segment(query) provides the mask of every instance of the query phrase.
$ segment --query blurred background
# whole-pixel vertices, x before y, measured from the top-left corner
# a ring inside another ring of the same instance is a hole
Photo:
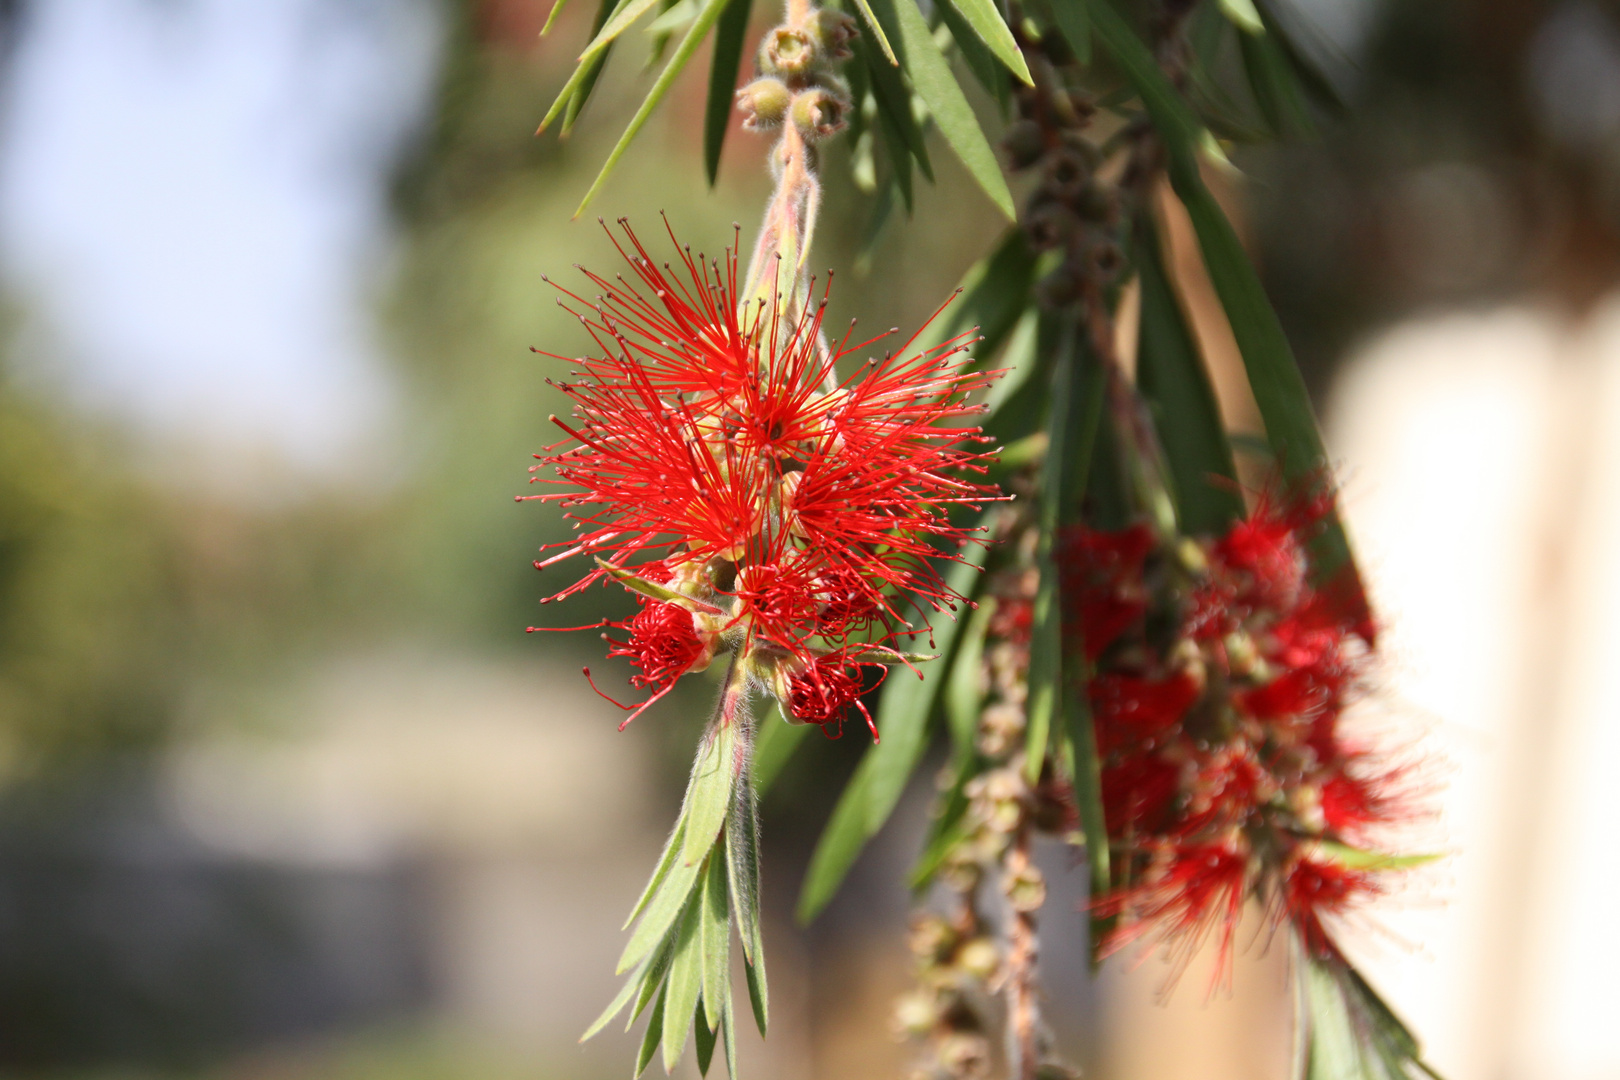
[[[542,41],[549,0],[5,0],[0,28],[0,1076],[588,1080],[627,1068],[629,1037],[574,1041],[611,993],[621,922],[672,819],[706,695],[700,681],[623,733],[577,672],[600,652],[593,635],[524,636],[559,583],[531,570],[535,547],[561,533],[547,509],[514,503],[556,403],[531,344],[566,353],[585,346],[539,277],[616,259],[594,223],[568,218],[645,82],[643,48],[622,47],[571,139],[531,135],[587,33],[588,5],[572,4]],[[1356,928],[1369,971],[1424,1035],[1450,1080],[1619,1078],[1620,867],[1610,773],[1620,754],[1620,215],[1620,11],[1596,0],[1294,0],[1318,30],[1349,111],[1287,146],[1240,150],[1224,185],[1306,368],[1347,486],[1348,513],[1388,630],[1386,669],[1364,721],[1422,749],[1441,794],[1425,843],[1452,856]],[[811,846],[864,740],[808,740],[765,804],[774,1029],[768,1045],[744,1032],[744,1068],[786,1080],[898,1076],[907,1056],[887,1018],[907,979],[904,876],[927,810],[929,769],[818,924],[797,930],[789,914]],[[1089,977],[1069,855],[1050,850],[1045,962],[1050,1015],[1072,1056],[1109,1080],[1280,1078],[1289,1052],[1282,956],[1259,943],[1228,994],[1207,1001],[1195,971],[1167,1007],[1152,1003],[1160,965],[1126,961]],[[816,259],[840,272],[833,311],[881,327],[922,321],[1000,230],[994,212],[941,148],[938,183],[880,231],[836,160]],[[701,78],[688,77],[665,103],[595,208],[715,249],[760,212],[764,142],[734,129],[716,189],[701,182]],[[547,615],[552,626],[590,621],[624,598],[601,592]],[[1218,326],[1204,326],[1217,367],[1236,362]],[[1223,395],[1230,422],[1253,429],[1245,401]]]

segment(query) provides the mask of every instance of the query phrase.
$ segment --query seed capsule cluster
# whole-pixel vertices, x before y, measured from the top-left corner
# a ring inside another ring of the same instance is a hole
[[[851,106],[849,89],[833,65],[852,56],[848,42],[858,33],[854,20],[844,13],[809,7],[790,11],[785,22],[765,34],[756,57],[756,78],[737,92],[738,107],[749,115],[743,125],[752,130],[774,130],[789,122],[806,143],[813,145],[844,129]]]

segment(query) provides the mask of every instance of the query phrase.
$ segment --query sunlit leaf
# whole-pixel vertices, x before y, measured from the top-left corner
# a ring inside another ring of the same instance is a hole
[[[1158,237],[1151,221],[1145,215],[1138,225],[1134,250],[1140,288],[1140,303],[1137,360],[1137,387],[1153,409],[1159,440],[1164,449],[1174,486],[1178,519],[1184,532],[1195,535],[1216,535],[1244,516],[1245,510],[1218,404],[1204,363],[1163,266]]]
[[[693,767],[683,809],[687,821],[681,857],[689,864],[698,862],[708,853],[726,820],[731,808],[743,724],[734,718],[718,716],[706,733]],[[726,694],[734,691],[728,686]]]
[[[607,23],[596,33],[577,59],[582,63],[604,49],[639,19],[654,8],[661,0],[622,0]]]
[[[1223,14],[1235,25],[1250,35],[1264,35],[1265,26],[1252,0],[1220,0],[1219,7]]]
[[[574,217],[582,213],[601,188],[629,145],[666,94],[676,78],[695,52],[725,7],[726,0],[705,0],[704,7],[688,31],[635,114],[576,211]]]
[[[680,858],[674,858],[636,925],[617,966],[617,972],[623,972],[647,956],[661,941],[684,909],[698,879],[699,865],[689,864]]]
[[[724,983],[730,978],[729,953],[731,919],[725,849],[717,846],[710,858],[700,903],[700,932],[703,1000],[717,1004],[723,999]],[[720,1018],[717,1007],[710,1022],[717,1024]]]
[[[666,993],[661,988],[658,1001],[650,1015],[649,1020],[638,1055],[634,1076],[641,1076],[654,1056],[661,1041]]]
[[[878,25],[867,8],[862,11],[869,16],[863,24],[863,35],[855,37],[850,43],[850,47],[869,78],[871,90],[881,120],[887,123],[901,145],[915,159],[926,177],[932,182],[933,172],[921,130],[911,109],[911,93],[906,85],[901,71],[871,47],[864,36],[865,32],[874,32]],[[909,170],[906,183],[909,192]],[[896,159],[904,156],[896,152]]]
[[[607,54],[605,50],[588,63],[577,63],[574,70],[543,118],[536,131],[537,135],[543,132],[560,115],[566,112],[565,131],[590,94]],[[620,0],[601,0],[593,24],[593,35],[600,30],[616,9]]]
[[[1018,78],[1027,85],[1034,85],[1028,67],[1013,35],[993,0],[945,0],[946,5],[955,9],[972,29],[980,41]]]
[[[897,28],[897,52],[916,92],[927,106],[939,130],[981,188],[1009,220],[1016,220],[1016,212],[998,161],[915,0],[874,0],[872,6],[880,23],[889,15]]]
[[[1006,69],[997,57],[981,39],[954,4],[941,0],[936,9],[968,67],[986,93],[995,99],[1005,114],[1010,98],[1010,89]]]
[[[703,910],[703,897],[701,889],[689,902],[681,920],[679,933],[667,980],[664,1005],[662,1049],[663,1062],[666,1072],[672,1071],[683,1051],[703,985],[704,967],[702,932]]]
[[[1089,0],[1094,27],[1152,116],[1156,130],[1169,150],[1171,184],[1192,219],[1207,269],[1237,341],[1268,438],[1286,480],[1299,485],[1321,484],[1328,474],[1329,463],[1306,388],[1285,335],[1261,283],[1232,226],[1200,176],[1196,151],[1200,134],[1199,126],[1142,41],[1105,0]],[[1343,527],[1336,512],[1329,515],[1320,536],[1312,543],[1314,579],[1334,584],[1350,607],[1365,613],[1366,600]]]

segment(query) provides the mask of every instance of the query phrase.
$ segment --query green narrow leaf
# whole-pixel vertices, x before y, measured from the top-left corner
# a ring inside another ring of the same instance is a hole
[[[1060,33],[1072,51],[1078,64],[1083,67],[1089,67],[1091,63],[1091,25],[1085,0],[1051,0],[1051,13]]]
[[[682,853],[685,863],[693,864],[703,859],[714,845],[732,805],[732,795],[737,774],[739,742],[747,718],[739,714],[728,717],[724,714],[727,697],[745,695],[746,691],[731,685],[733,675],[728,675],[719,706],[694,763],[683,808],[686,824]],[[739,711],[743,706],[740,700],[736,707]]]
[[[965,792],[966,783],[978,772],[980,761],[976,755],[959,763],[952,787],[930,823],[929,833],[924,843],[922,852],[912,870],[908,884],[914,894],[921,893],[932,881],[947,856],[966,835],[965,814],[971,803]]]
[[[762,1037],[766,1035],[768,1023],[768,989],[763,956],[761,951],[753,963],[745,964],[745,973],[751,1006],[757,1027]]]
[[[578,63],[567,81],[539,125],[536,134],[544,132],[551,122],[566,109],[568,113],[565,129],[569,125],[593,87],[601,66],[607,55],[606,50],[589,63]],[[597,33],[612,15],[620,0],[601,0],[593,22],[592,36]],[[567,0],[560,0],[558,7]]]
[[[650,23],[644,32],[650,35],[658,36],[665,40],[675,31],[686,27],[696,16],[698,9],[697,0],[660,0],[662,6],[660,15]]]
[[[995,99],[1004,116],[1010,101],[1010,89],[1006,70],[993,52],[987,47],[953,3],[940,2],[936,9],[966,63],[985,92]]]
[[[885,12],[892,14],[898,30],[898,53],[918,95],[927,106],[941,133],[985,193],[1009,220],[1016,220],[1016,211],[998,161],[915,0],[877,0],[872,6],[881,22]]]
[[[1306,389],[1285,334],[1235,231],[1199,174],[1196,151],[1201,132],[1193,115],[1154,62],[1149,50],[1105,0],[1089,0],[1094,27],[1148,110],[1169,152],[1171,185],[1192,219],[1207,269],[1237,341],[1268,438],[1286,481],[1302,485],[1321,484],[1328,473],[1329,463]],[[1339,590],[1345,603],[1365,613],[1365,597],[1341,520],[1335,510],[1323,523],[1323,531],[1312,544],[1314,580]]]
[[[617,971],[623,972],[648,955],[661,941],[683,911],[697,881],[699,867],[675,859],[636,926],[618,964]]]
[[[642,912],[668,873],[682,844],[686,819],[683,813],[667,839],[658,864],[652,876],[629,916],[621,928],[626,930]]]
[[[863,36],[857,36],[848,43],[870,80],[872,94],[880,117],[892,126],[893,133],[929,180],[933,180],[932,168],[921,129],[911,109],[911,94],[899,69],[874,51]],[[863,25],[867,31],[882,34],[876,19],[864,6],[862,12],[868,16]]]
[[[766,717],[761,723],[755,742],[752,774],[756,795],[764,795],[813,726],[806,724],[790,724],[782,717],[778,705],[778,715]]]
[[[1033,785],[1039,778],[1044,765],[1063,678],[1062,627],[1059,580],[1052,550],[1070,486],[1071,457],[1078,429],[1076,405],[1083,398],[1078,388],[1080,353],[1076,343],[1080,333],[1074,318],[1043,314],[1038,325],[1038,353],[1056,355],[1051,392],[1046,459],[1043,466],[1040,513],[1042,544],[1038,555],[1040,582],[1034,604],[1026,709],[1025,779]]]
[[[604,1011],[591,1025],[578,1040],[583,1043],[598,1033],[621,1011],[628,1005],[640,986],[651,961],[644,963],[633,972],[619,992]]]
[[[1176,496],[1177,516],[1184,532],[1194,535],[1217,535],[1246,515],[1230,448],[1208,373],[1164,269],[1158,235],[1146,214],[1138,222],[1135,250],[1140,288],[1139,328],[1136,371],[1138,389],[1153,409],[1159,439],[1167,458]]]
[[[539,36],[544,37],[549,33],[555,21],[562,11],[568,0],[555,0],[540,31]]]
[[[812,857],[798,903],[797,914],[802,923],[812,920],[831,898],[865,844],[887,820],[925,748],[927,723],[938,697],[943,677],[917,679],[908,671],[894,669],[882,694],[877,719],[881,741],[869,749],[846,787]],[[978,545],[969,545],[946,579],[952,592],[972,597],[988,550]],[[956,619],[938,619],[933,634],[940,665],[948,664],[965,612],[958,612]]]
[[[702,967],[702,991],[704,1000],[716,1005],[712,1022],[719,1023],[718,1003],[722,1000],[725,982],[729,979],[730,916],[725,849],[717,846],[709,861],[702,897],[700,931]]]
[[[639,19],[654,8],[662,0],[621,0],[620,4],[606,24],[596,33],[577,59],[581,64],[603,50]]]
[[[587,192],[574,216],[578,217],[597,194],[631,142],[638,133],[714,24],[725,5],[725,0],[705,0],[704,7],[684,37],[608,157],[603,167]]]
[[[1032,785],[1038,781],[1045,761],[1053,718],[1056,712],[1059,686],[1062,675],[1062,634],[1058,585],[1055,568],[1048,562],[1042,569],[1042,579],[1034,604],[1032,634],[1030,647],[1029,694],[1026,705],[1026,743],[1025,778]]]
[[[1347,868],[1362,870],[1396,870],[1409,869],[1431,864],[1445,857],[1442,853],[1427,853],[1400,856],[1356,848],[1331,841],[1322,840],[1319,844],[1322,854],[1327,858]]]
[[[627,1032],[657,992],[663,988],[676,943],[677,933],[671,933],[666,936],[660,947],[654,954],[641,979],[642,988],[625,1028]]]
[[[711,1030],[704,1003],[700,999],[694,1015],[693,1031],[698,1067],[701,1075],[706,1077],[717,1041],[717,1031]]]
[[[1026,85],[1034,85],[1026,63],[1014,37],[993,0],[947,0],[942,6],[954,8],[982,42],[1003,65]],[[953,29],[953,36],[961,40]]]
[[[1007,230],[992,253],[975,263],[959,284],[960,297],[951,303],[918,340],[919,352],[935,347],[977,325],[984,340],[974,347],[973,353],[982,365],[1004,344],[1029,306],[1031,290],[1037,275],[1038,255],[1030,246],[1022,229],[1013,226]]]
[[[734,788],[732,804],[726,826],[726,857],[729,880],[729,894],[733,916],[736,922],[745,960],[751,963],[761,957],[763,951],[759,912],[760,898],[760,852],[757,808],[751,780],[746,772]]]
[[[1252,0],[1220,0],[1219,7],[1223,14],[1235,25],[1248,34],[1257,36],[1265,34],[1265,26]]]
[[[908,218],[914,207],[914,187],[912,175],[913,158],[888,115],[880,110],[878,120],[878,129],[890,168],[890,178],[892,182],[886,189],[899,190]]]
[[[669,971],[665,992],[662,1049],[663,1062],[666,1072],[672,1071],[684,1049],[687,1036],[701,992],[703,979],[703,946],[701,930],[703,915],[702,894],[698,893],[692,897],[682,917],[679,934]]]
[[[1090,673],[1082,651],[1062,666],[1060,686],[1062,713],[1066,721],[1063,755],[1068,773],[1072,779],[1081,829],[1084,834],[1089,871],[1088,889],[1093,895],[1108,890],[1110,883],[1110,855],[1101,789],[1100,770],[1088,689]],[[1102,433],[1107,382],[1107,371],[1086,346],[1084,333],[1071,338],[1074,347],[1070,357],[1071,379],[1079,384],[1070,401],[1071,420],[1064,438],[1064,455],[1067,460],[1061,477],[1053,481],[1060,493],[1056,523],[1060,528],[1079,520]],[[1093,933],[1093,941],[1101,940],[1101,935]]]
[[[994,597],[986,597],[972,614],[952,665],[944,693],[945,712],[958,763],[969,760],[977,753],[976,740],[984,692],[983,655],[989,621],[996,605]]]
[[[877,41],[884,59],[890,67],[897,67],[900,63],[882,25],[879,22],[868,0],[855,0],[856,3],[869,31]]]
[[[577,119],[590,97],[612,50],[610,46],[581,66],[582,82],[568,103],[560,131],[563,136],[570,134]]]
[[[633,1077],[639,1078],[650,1063],[661,1041],[666,991],[661,988],[657,1004],[650,1015],[649,1020],[637,1058],[636,1068]]]
[[[734,105],[734,97],[753,0],[724,0],[725,7],[716,27],[705,116],[704,139],[704,159],[707,181],[711,187],[716,183],[719,164]]]
[[[1311,132],[1315,127],[1288,57],[1271,35],[1241,34],[1240,43],[1248,84],[1271,132],[1278,136]]]
[[[730,1080],[739,1080],[736,1059],[735,1026],[735,1017],[729,980],[728,980],[725,1001],[724,1013],[721,1022],[721,1034]]]

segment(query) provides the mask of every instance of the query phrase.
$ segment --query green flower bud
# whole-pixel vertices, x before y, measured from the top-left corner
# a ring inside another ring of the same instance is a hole
[[[761,45],[758,61],[759,70],[766,75],[775,75],[790,79],[803,77],[819,59],[819,50],[810,36],[802,31],[784,26],[780,26],[767,33]]]
[[[816,10],[808,25],[803,27],[817,42],[826,60],[841,60],[850,58],[853,54],[848,45],[849,41],[858,35],[858,25],[849,14],[823,8]]]
[[[817,87],[800,93],[792,99],[791,112],[793,122],[806,142],[814,143],[829,137],[847,126],[848,103],[827,90]]]
[[[752,130],[768,130],[779,126],[785,118],[792,101],[791,93],[785,84],[776,78],[764,77],[755,80],[737,91],[736,98],[738,108],[748,114],[743,126]]]

